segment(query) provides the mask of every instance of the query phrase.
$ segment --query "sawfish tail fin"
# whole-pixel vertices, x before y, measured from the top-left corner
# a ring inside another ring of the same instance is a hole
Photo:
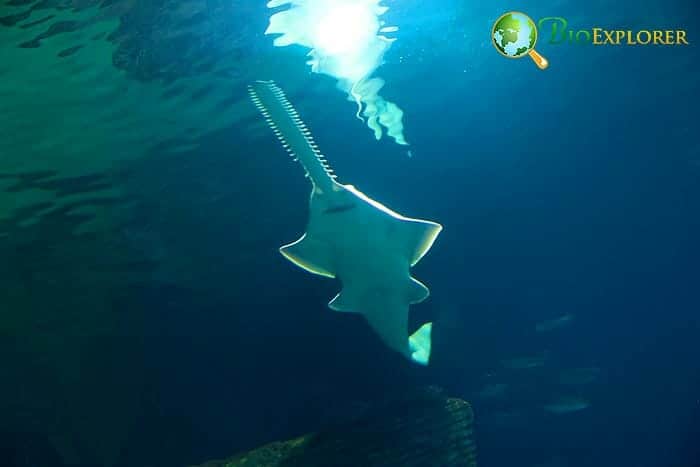
[[[320,152],[309,131],[284,93],[273,81],[258,81],[248,86],[248,92],[252,101],[261,113],[272,130],[289,154],[302,165],[315,188],[323,192],[331,192],[336,184],[334,174],[325,158]]]
[[[411,354],[411,359],[417,363],[423,365],[427,365],[429,361],[431,353],[431,343],[432,321],[424,324],[415,332],[409,337],[409,346]]]

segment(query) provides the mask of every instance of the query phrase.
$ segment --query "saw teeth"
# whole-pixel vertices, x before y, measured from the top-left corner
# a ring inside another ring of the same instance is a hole
[[[277,101],[282,110],[287,116],[300,133],[305,142],[316,157],[320,167],[331,179],[335,180],[336,176],[324,156],[320,153],[319,149],[312,136],[311,132],[299,116],[298,112],[289,101],[282,89],[277,86],[273,81],[256,81],[265,86]],[[295,154],[290,144],[285,138],[284,134],[278,128],[263,100],[253,85],[248,85],[247,89],[250,96],[251,100],[263,116],[266,122],[281,143],[286,152],[292,156],[294,161],[299,161],[298,155]],[[306,177],[309,177],[308,170],[304,167]]]

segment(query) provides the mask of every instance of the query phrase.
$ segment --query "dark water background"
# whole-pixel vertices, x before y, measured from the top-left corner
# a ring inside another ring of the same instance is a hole
[[[273,49],[264,32],[268,11],[253,2],[160,2],[138,4],[111,2],[101,10],[120,21],[109,39],[119,46],[99,83],[124,69],[128,83],[154,83],[165,91],[164,102],[190,92],[195,100],[215,95],[214,114],[245,105],[247,79],[272,78],[286,89],[340,177],[399,212],[442,222],[445,231],[413,274],[431,287],[431,299],[413,308],[413,325],[434,319],[432,364],[421,369],[388,352],[359,316],[333,313],[326,306],[339,284],[303,273],[278,255],[278,246],[298,238],[305,224],[309,185],[251,111],[210,132],[200,117],[184,126],[202,127],[198,147],[172,152],[181,134],[176,121],[171,140],[119,148],[136,156],[124,160],[113,146],[90,155],[105,165],[84,175],[59,155],[26,170],[1,169],[5,197],[41,189],[53,194],[53,201],[20,203],[0,220],[1,348],[0,464],[10,466],[178,466],[197,463],[317,429],[388,393],[430,383],[474,403],[480,466],[573,466],[694,467],[700,465],[700,270],[700,154],[696,102],[700,85],[695,27],[698,8],[694,2],[586,2],[542,2],[536,6],[498,2],[488,7],[453,1],[434,8],[425,2],[389,2],[388,21],[402,28],[379,73],[387,81],[386,96],[403,107],[414,158],[389,141],[376,142],[330,79],[307,73],[302,49]],[[552,65],[543,73],[527,60],[503,60],[487,41],[491,24],[503,11],[526,10],[532,17],[563,16],[581,27],[685,28],[691,47],[603,47],[539,44],[538,49]],[[176,85],[186,76],[220,80],[215,64],[228,60],[238,64],[213,91]],[[542,408],[560,396],[577,396],[591,402],[586,410],[556,415]],[[558,380],[561,370],[598,367],[597,380],[569,387]],[[4,2],[3,8],[14,15],[19,7],[91,7],[99,2]],[[546,355],[543,366],[529,369],[504,368],[504,359]],[[7,62],[0,67],[6,91],[22,80],[21,68]],[[536,332],[537,323],[572,314],[569,324],[549,332]],[[36,47],[25,47],[27,61],[52,45],[59,32]],[[483,386],[506,383],[502,397],[484,397]],[[4,13],[0,36],[24,24]],[[25,28],[28,42],[49,28],[41,24]],[[127,119],[117,138],[143,130]],[[97,217],[102,227],[78,233],[78,226]],[[48,112],[39,102],[26,102],[29,114]],[[173,119],[188,120],[185,105]],[[146,112],[134,103],[125,114]],[[115,187],[119,194],[104,196],[102,190]],[[79,50],[63,54],[80,60]]]

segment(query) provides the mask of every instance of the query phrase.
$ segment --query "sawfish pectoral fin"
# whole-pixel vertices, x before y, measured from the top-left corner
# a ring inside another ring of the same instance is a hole
[[[442,229],[441,225],[435,222],[416,219],[408,219],[408,232],[407,245],[410,261],[410,265],[413,266],[418,263],[423,256],[429,251]]]
[[[416,304],[421,302],[428,298],[430,294],[429,289],[421,282],[414,278],[410,278],[408,290],[408,300],[410,304]]]
[[[415,332],[409,337],[409,346],[411,354],[411,359],[417,363],[423,365],[427,365],[430,359],[431,351],[431,343],[432,321],[424,324]]]
[[[320,242],[310,239],[304,234],[300,239],[290,244],[281,247],[279,251],[284,256],[290,261],[296,265],[309,272],[319,275],[331,278],[335,277],[331,265],[330,256],[327,251],[327,246]]]
[[[354,312],[359,310],[353,309],[346,299],[344,294],[341,292],[336,295],[328,304],[329,308],[335,311],[342,312]]]

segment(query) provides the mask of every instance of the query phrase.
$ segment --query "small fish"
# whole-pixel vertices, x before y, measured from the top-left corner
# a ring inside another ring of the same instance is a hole
[[[582,398],[573,396],[566,396],[558,398],[544,406],[544,409],[549,412],[556,414],[562,414],[580,411],[589,407],[590,403]]]
[[[486,385],[478,392],[478,396],[482,398],[493,398],[502,397],[505,393],[507,388],[507,384],[501,383],[491,383]]]
[[[547,332],[561,328],[569,324],[573,319],[573,314],[568,313],[558,318],[541,322],[536,325],[535,328],[537,332]]]
[[[600,374],[600,368],[594,367],[589,367],[587,368],[577,368],[563,371],[559,377],[559,381],[561,384],[572,385],[582,385],[589,384],[595,381]]]
[[[547,355],[541,355],[539,356],[517,357],[512,359],[502,360],[501,363],[505,368],[514,369],[530,369],[543,366],[547,358]]]

